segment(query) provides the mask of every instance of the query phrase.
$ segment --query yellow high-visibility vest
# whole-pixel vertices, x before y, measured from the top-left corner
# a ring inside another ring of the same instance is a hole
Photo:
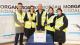
[[[51,25],[46,25],[48,26],[45,26],[45,29],[51,31],[55,32],[55,31],[54,27],[49,26]],[[52,23],[55,16],[51,16],[48,20],[48,15],[47,17],[47,24],[48,24]]]
[[[22,12],[22,16],[17,10],[16,12],[17,20],[22,23],[24,23],[25,12]],[[16,27],[20,27],[20,25],[16,23],[15,24]]]
[[[44,26],[46,25],[44,25],[46,18],[46,11],[44,11],[41,17],[41,25]],[[36,26],[37,25],[39,24],[36,22]],[[39,20],[36,19],[36,21],[37,21]]]
[[[55,29],[60,30],[59,28],[62,26],[63,26],[64,22],[63,24],[63,20],[64,16],[61,17],[57,19],[56,17],[55,25]],[[64,32],[66,32],[66,29],[68,28],[63,29]]]
[[[36,25],[35,24],[32,20],[35,20],[36,14],[37,13],[33,13],[33,16],[31,16],[30,12],[27,12],[27,15],[29,20],[25,22],[25,28],[35,28]]]

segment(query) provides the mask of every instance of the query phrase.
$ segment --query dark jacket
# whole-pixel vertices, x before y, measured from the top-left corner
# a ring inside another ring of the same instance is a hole
[[[37,28],[37,30],[44,30],[44,26],[41,25],[41,21],[43,21],[41,19],[42,15],[45,10],[43,9],[41,13],[40,14],[38,10],[36,11],[37,13],[37,19],[36,17],[37,21],[36,22],[38,23]],[[46,19],[45,22],[46,24]],[[45,14],[47,15],[47,13]],[[46,16],[46,17],[47,17],[48,16]]]
[[[55,26],[56,17],[58,19],[59,18],[63,16],[64,16],[63,18],[63,26],[60,27],[60,31],[59,31],[55,29],[56,30],[54,34],[54,41],[56,42],[60,42],[64,43],[66,39],[65,32],[61,31],[64,29],[68,27],[68,20],[66,16],[64,15],[66,14],[61,13],[63,14],[60,16],[57,15],[54,19],[52,24],[51,25],[51,26]]]

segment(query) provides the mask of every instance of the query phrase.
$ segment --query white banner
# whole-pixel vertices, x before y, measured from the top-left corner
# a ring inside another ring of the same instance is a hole
[[[40,32],[35,32],[34,35],[34,42],[39,43],[46,43],[46,34],[47,33],[43,32],[38,33]]]

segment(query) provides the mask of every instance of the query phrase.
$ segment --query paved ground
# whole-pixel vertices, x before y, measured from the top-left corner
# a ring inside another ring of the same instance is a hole
[[[14,42],[14,38],[15,36],[13,34],[12,36],[0,37],[0,44],[1,45],[14,45],[13,40]],[[66,43],[64,45],[80,45],[80,41],[66,41]],[[2,43],[4,42],[5,44],[1,44]],[[9,43],[5,43],[6,42],[11,42]],[[57,43],[56,45],[58,45]],[[24,38],[25,40],[25,37]],[[75,43],[76,43],[77,44],[75,44]]]
[[[12,43],[8,43],[10,44],[0,44],[1,45],[15,45]],[[78,44],[63,44],[66,45],[80,45]],[[57,45],[57,44],[56,43],[56,45]]]
[[[6,43],[4,44],[0,44],[1,45],[14,45],[14,43]],[[80,45],[80,44],[62,44],[65,45]],[[58,45],[57,43],[56,45]]]

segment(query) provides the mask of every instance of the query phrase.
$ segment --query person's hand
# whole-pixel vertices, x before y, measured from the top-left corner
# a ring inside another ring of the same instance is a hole
[[[55,31],[61,31],[59,29],[55,29]]]
[[[20,20],[20,23],[24,23],[24,21],[22,20]]]

